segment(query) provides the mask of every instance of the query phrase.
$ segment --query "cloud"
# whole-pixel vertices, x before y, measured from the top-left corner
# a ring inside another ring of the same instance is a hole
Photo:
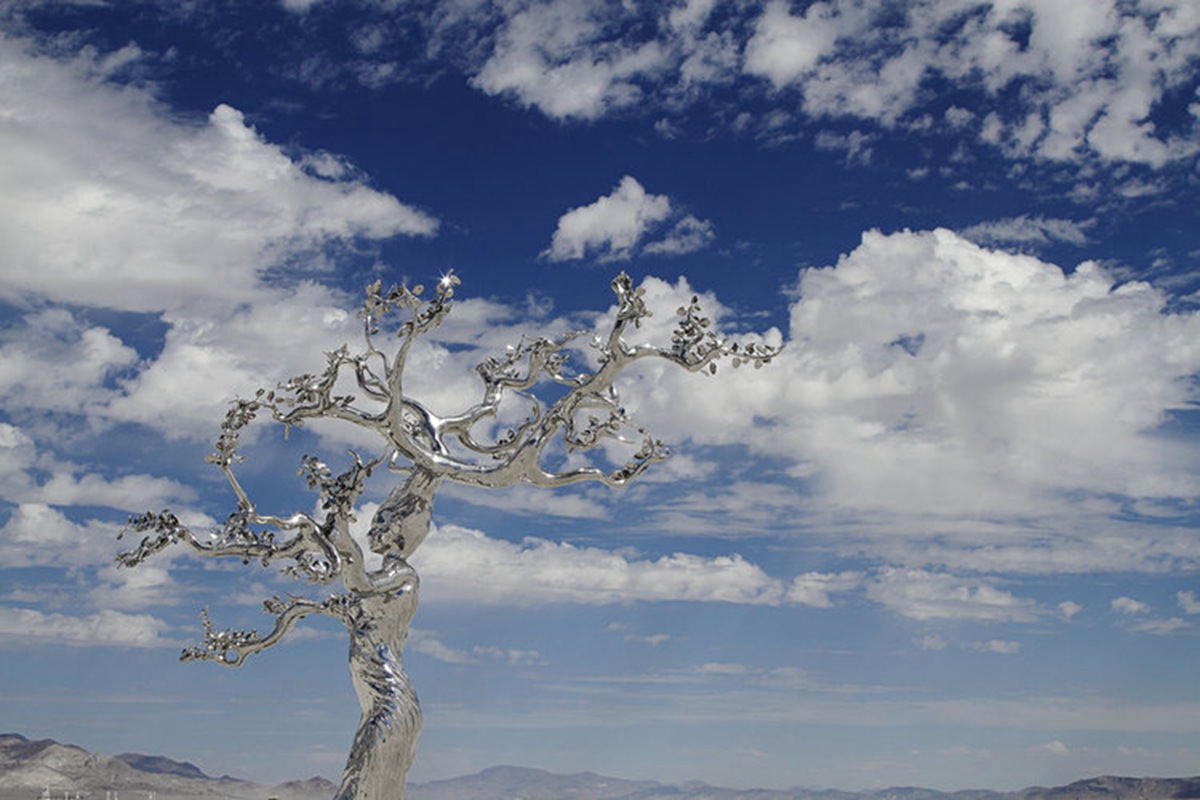
[[[715,16],[710,2],[692,2],[661,12],[633,5],[589,4],[577,0],[563,3],[518,2],[471,23],[464,14],[446,14],[433,23],[432,36],[441,43],[452,29],[467,52],[483,52],[482,57],[468,57],[473,85],[489,94],[507,94],[555,119],[595,119],[642,103],[654,109],[684,107],[739,79],[746,95],[761,81],[769,90],[770,112],[801,107],[788,135],[811,120],[837,117],[925,132],[933,115],[942,115],[955,129],[1014,158],[1063,162],[1095,157],[1104,162],[1141,164],[1157,168],[1191,156],[1198,148],[1185,124],[1163,112],[1172,93],[1195,79],[1195,64],[1188,57],[1200,41],[1200,22],[1185,0],[1125,3],[1108,0],[1078,6],[1025,0],[1006,4],[912,3],[890,13],[850,0],[824,0],[795,13],[784,0],[748,5]],[[951,86],[965,98],[947,110],[929,103],[933,81]],[[993,107],[1003,97],[1003,111],[983,115],[963,106]]]
[[[413,629],[410,633],[406,649],[429,657],[442,663],[455,664],[475,664],[498,661],[513,666],[544,665],[547,661],[536,651],[475,644],[469,649],[456,648],[446,644],[433,632],[423,629]]]
[[[626,175],[609,195],[600,197],[592,204],[572,209],[560,217],[550,245],[541,255],[552,261],[577,260],[594,254],[601,262],[627,260],[637,253],[645,237],[667,220],[678,215],[667,196],[649,194],[635,178]],[[704,248],[714,237],[712,223],[687,215],[678,219],[662,237],[641,247],[640,253],[662,255],[680,255]]]
[[[0,561],[8,568],[43,566],[65,567],[89,566],[110,561],[117,551],[116,536],[119,526],[95,521],[77,524],[60,511],[45,504],[24,502],[14,507],[0,531]]]
[[[1062,242],[1075,245],[1082,245],[1088,242],[1087,230],[1095,225],[1096,219],[1091,219],[1080,222],[1067,219],[1036,217],[1024,214],[1014,217],[975,224],[960,231],[960,235],[981,245],[1043,245],[1055,242]]]
[[[812,116],[850,116],[891,126],[922,108],[921,86],[930,75],[993,98],[1020,84],[1024,101],[1003,116],[992,114],[977,129],[982,140],[994,143],[1011,156],[1072,161],[1089,151],[1105,160],[1142,163],[1157,167],[1195,151],[1195,145],[1179,134],[1160,130],[1146,119],[1170,86],[1185,80],[1191,69],[1177,46],[1197,40],[1200,22],[1177,5],[1094,3],[1085,8],[1034,2],[991,6],[966,14],[958,3],[911,4],[905,13],[885,19],[859,4],[832,0],[811,5],[802,16],[793,16],[782,1],[767,4],[746,47],[745,71],[768,79],[776,90],[793,89],[802,93],[805,111]],[[963,128],[976,122],[959,111],[952,121]],[[1170,54],[1153,60],[1150,52]]]
[[[755,24],[753,37],[747,42],[745,67],[746,73],[768,78],[775,89],[794,88],[802,93],[804,109],[812,116],[854,116],[876,120],[890,126],[896,118],[914,104],[917,89],[930,65],[931,47],[919,34],[905,37],[902,25],[881,23],[866,7],[836,1],[811,4],[802,16],[792,16],[784,2],[770,2]],[[915,23],[911,16],[904,23]]]
[[[623,637],[625,641],[638,642],[646,644],[652,647],[656,647],[672,639],[671,634],[661,633],[645,635],[628,634]]]
[[[109,81],[115,67],[86,50],[71,61],[33,55],[25,41],[4,37],[0,41],[0,177],[9,188],[0,202],[0,296],[14,302],[36,302],[40,308],[0,334],[0,400],[8,410],[47,409],[85,417],[94,428],[133,422],[156,428],[173,438],[210,436],[231,397],[317,367],[312,358],[350,338],[345,297],[308,283],[277,280],[293,269],[324,272],[329,254],[357,240],[433,235],[438,220],[364,184],[351,165],[335,154],[286,150],[262,137],[235,108],[220,105],[204,120],[191,120],[162,105],[147,88]],[[83,312],[45,306],[49,302],[154,314],[169,326],[161,353],[144,359],[109,328],[85,322]]]
[[[632,105],[642,97],[639,80],[652,76],[667,64],[668,52],[656,41],[628,44],[610,37],[601,6],[575,0],[552,2],[521,2],[513,5],[497,31],[491,52],[471,80],[472,85],[489,94],[513,94],[523,105],[535,107],[551,117],[562,119],[595,119],[610,111]]]
[[[90,602],[102,608],[130,610],[162,607],[178,604],[181,598],[180,587],[171,577],[168,569],[161,565],[143,563],[134,569],[119,568],[112,562],[98,570],[98,583],[88,593],[87,597]],[[261,605],[261,595],[255,603]]]
[[[876,558],[912,565],[937,565],[945,569],[1028,575],[1078,574],[1090,572],[1125,571],[1166,574],[1200,565],[1200,548],[1191,529],[1150,522],[1140,524],[1114,518],[1112,505],[1083,503],[1075,507],[1073,517],[1069,505],[1060,512],[1045,511],[1036,522],[1009,516],[989,521],[963,516],[939,519],[928,516],[920,521],[926,527],[898,537],[900,525],[917,526],[918,522],[905,515],[883,515],[858,521],[848,520],[844,526],[851,531],[863,530],[872,535],[869,550]],[[1051,518],[1055,527],[1053,534],[1047,534],[1045,526]]]
[[[257,133],[238,110],[222,104],[206,120],[186,121],[163,106],[145,89],[108,82],[86,54],[69,61],[31,55],[25,42],[0,36],[0,181],[8,188],[0,200],[0,297],[14,302],[35,296],[60,302],[133,311],[154,311],[244,302],[257,297],[265,270],[301,260],[308,269],[322,269],[321,248],[357,238],[381,239],[399,235],[432,235],[438,227],[434,217],[354,180],[321,177]]]
[[[546,516],[582,519],[606,519],[611,512],[610,503],[613,499],[609,492],[598,487],[577,487],[549,492],[544,489],[530,486],[515,486],[500,492],[474,487],[451,485],[442,490],[445,494],[467,502],[510,513],[528,517]]]
[[[175,481],[142,474],[116,476],[102,475],[91,469],[59,460],[40,450],[37,444],[21,429],[7,423],[0,423],[0,499],[33,507],[86,505],[122,509],[147,506],[160,506],[172,500],[190,500],[196,497],[196,491]]]
[[[971,649],[981,652],[1008,655],[1013,655],[1019,653],[1021,649],[1021,643],[1016,641],[993,639],[985,641],[975,641],[970,644]]]
[[[795,509],[805,501],[804,493],[793,486],[771,481],[734,480],[713,486],[707,483],[676,495],[665,495],[658,504],[651,499],[652,520],[655,527],[666,531],[685,532],[691,536],[712,535],[728,537],[738,535],[760,535],[778,529],[781,520],[795,514]],[[661,432],[675,442],[687,434],[679,434],[677,430],[665,431],[657,423],[652,427],[656,435]],[[691,417],[682,416],[678,428],[684,428]],[[658,479],[648,475],[646,483]]]
[[[833,51],[839,32],[834,7],[828,3],[814,3],[800,16],[792,16],[785,0],[772,0],[755,23],[753,35],[746,44],[745,69],[747,73],[769,78],[776,90],[815,70],[819,61]]]
[[[130,614],[112,610],[103,610],[87,616],[72,616],[59,613],[46,613],[26,608],[0,607],[0,645],[10,646],[28,643],[36,643],[75,646],[114,646],[151,647],[175,644],[162,636],[167,627],[164,622],[148,614]]]
[[[790,413],[783,371],[775,367],[734,369],[728,360],[715,375],[690,373],[664,361],[647,360],[621,377],[617,385],[627,410],[641,423],[668,442],[727,445],[747,443],[766,433],[759,425],[776,414]],[[712,291],[699,291],[682,276],[672,283],[650,275],[642,283],[644,301],[653,314],[637,329],[626,332],[629,345],[651,344],[661,347],[669,344],[678,321],[677,310],[688,306],[693,297],[698,298],[714,335],[745,343],[754,342],[780,347],[784,336],[774,327],[760,333],[737,333],[747,327],[731,309],[722,304]],[[720,497],[724,506],[750,508],[750,496],[770,505],[792,502],[783,497],[789,491],[771,483],[757,484],[733,480],[712,490],[710,497]],[[617,311],[614,305],[597,322],[598,330],[606,327]],[[665,513],[687,510],[686,506],[671,506]]]
[[[176,311],[163,316],[171,324],[158,356],[121,382],[121,391],[94,415],[112,422],[138,423],[153,428],[171,439],[190,438],[205,441],[213,436],[230,402],[237,396],[250,397],[260,387],[274,387],[278,382],[299,374],[320,372],[324,367],[323,352],[331,351],[361,335],[359,324],[345,307],[349,304],[344,296],[306,281],[294,288],[261,293],[256,301],[210,314]]]
[[[937,634],[927,634],[913,641],[920,650],[937,652],[944,650],[948,645],[947,641],[941,636]]]
[[[1112,600],[1110,604],[1112,610],[1124,615],[1139,615],[1148,613],[1150,609],[1149,605],[1131,598],[1122,596]]]
[[[1191,622],[1178,617],[1144,620],[1128,625],[1128,630],[1139,633],[1147,633],[1162,636],[1172,635],[1187,630],[1191,630],[1193,626]]]
[[[611,194],[601,197],[591,204],[570,210],[559,219],[550,247],[542,254],[552,261],[583,259],[589,252],[600,251],[600,260],[627,260],[649,227],[662,221],[670,215],[671,208],[669,199],[664,195],[649,195],[637,180],[630,176],[625,176]]]
[[[1016,596],[980,579],[961,578],[947,574],[915,570],[884,568],[867,582],[867,597],[902,616],[921,621],[939,619],[999,622],[1030,622],[1042,616],[1043,612],[1034,601]]]
[[[794,578],[786,596],[787,602],[794,604],[822,608],[832,608],[833,603],[829,595],[834,592],[845,592],[860,588],[863,583],[863,573],[847,571],[839,573],[825,573],[809,572]]]
[[[689,214],[678,220],[662,239],[648,243],[643,249],[643,253],[650,255],[661,255],[672,256],[683,255],[700,250],[708,246],[715,237],[715,230],[712,223]]]
[[[1200,314],[1166,312],[1166,296],[1146,283],[1117,284],[1101,267],[1087,261],[1070,272],[1034,258],[980,248],[948,230],[864,234],[861,245],[833,266],[802,272],[786,348],[763,373],[772,383],[753,412],[776,421],[744,439],[756,450],[786,457],[820,478],[821,504],[900,514],[994,515],[1005,519],[1015,507],[1037,515],[1079,505],[1067,492],[1185,499],[1195,495],[1200,483],[1185,444],[1156,434],[1173,410],[1187,408],[1196,395],[1191,378],[1200,368]],[[718,397],[714,416],[730,416]]]
[[[1064,601],[1058,605],[1059,612],[1064,621],[1069,623],[1084,607],[1071,601]]]
[[[292,12],[301,13],[306,12],[323,0],[280,0],[281,6],[285,9]]]
[[[981,247],[946,229],[926,232],[865,233],[861,244],[833,265],[801,272],[784,351],[762,370],[721,370],[715,378],[693,375],[648,361],[619,384],[623,402],[637,422],[687,453],[709,445],[744,447],[756,458],[778,458],[788,474],[775,480],[741,480],[736,473],[702,490],[677,492],[652,510],[655,527],[694,535],[811,530],[838,530],[843,552],[899,565],[961,571],[1036,574],[1132,569],[1160,572],[1200,562],[1200,547],[1187,526],[1115,518],[1120,498],[1189,502],[1200,484],[1189,442],[1161,432],[1177,409],[1188,409],[1196,396],[1192,377],[1200,368],[1200,314],[1169,310],[1166,294],[1143,282],[1122,283],[1092,262],[1068,270],[1036,258]],[[651,278],[646,281],[646,301],[656,312],[634,336],[637,342],[668,342],[674,322],[671,311],[698,292],[684,280],[671,283]],[[699,293],[717,332],[737,330],[736,317],[711,294]]]
[[[138,364],[138,354],[105,328],[83,324],[69,311],[61,309],[45,309],[25,316],[20,325],[0,331],[0,403],[9,410],[25,408],[74,413],[84,413],[116,391],[111,379]]]
[[[876,141],[877,137],[856,130],[844,135],[828,131],[820,131],[813,142],[818,150],[839,151],[845,152],[845,159],[847,164],[856,165],[865,165],[870,163],[873,157],[872,143]]]
[[[1113,611],[1129,619],[1121,626],[1127,630],[1137,633],[1146,633],[1163,636],[1175,634],[1193,627],[1191,622],[1180,617],[1162,618],[1146,618],[1152,609],[1150,605],[1129,597],[1123,596],[1112,599],[1110,606]],[[1187,604],[1189,592],[1179,592],[1176,597],[1185,613],[1189,613]]]
[[[1177,602],[1185,614],[1191,615],[1200,614],[1200,601],[1198,601],[1194,592],[1190,591],[1181,591],[1177,593]]]
[[[523,606],[552,602],[603,604],[655,601],[724,602],[757,605],[779,605],[785,597],[783,584],[738,555],[709,558],[681,553],[650,560],[590,547],[580,547],[529,537],[519,544],[490,538],[481,532],[445,524],[432,533],[414,559],[431,602],[470,602]]]
[[[600,3],[589,0],[515,0],[506,3],[360,4],[358,21],[331,44],[328,27],[311,21],[331,18],[338,5],[311,0],[282,0],[281,29],[301,43],[301,59],[282,68],[315,86],[348,78],[374,89],[452,69],[461,70],[472,88],[509,99],[557,121],[584,121],[641,113],[661,130],[674,130],[695,111],[738,133],[752,123],[773,142],[809,135],[815,125],[837,118],[864,128],[900,129],[923,137],[941,136],[946,129],[1012,159],[1055,163],[1134,164],[1160,170],[1194,156],[1198,148],[1187,107],[1198,69],[1192,56],[1200,44],[1200,23],[1188,0],[1098,0],[1084,4],[1021,0],[1001,3],[917,2],[884,7],[852,0],[828,0],[798,5],[781,0],[730,5],[704,0],[666,4]],[[139,52],[133,47],[107,68],[116,69]],[[391,44],[401,41],[414,44],[401,58]],[[728,88],[736,87],[737,106],[729,104]]]

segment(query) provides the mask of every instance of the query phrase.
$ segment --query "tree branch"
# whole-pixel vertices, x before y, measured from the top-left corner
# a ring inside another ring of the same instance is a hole
[[[280,641],[299,621],[310,614],[319,613],[346,621],[345,609],[348,599],[346,595],[333,595],[321,602],[291,595],[285,601],[276,595],[264,602],[264,611],[276,616],[273,628],[267,635],[260,637],[255,629],[249,631],[234,629],[219,631],[213,629],[207,608],[202,611],[204,638],[201,645],[183,649],[180,657],[182,661],[204,660],[217,662],[229,666],[239,666],[248,656],[268,648]]]
[[[240,557],[244,564],[256,559],[264,566],[277,559],[292,559],[297,563],[284,569],[286,573],[300,576],[313,583],[326,584],[338,577],[343,570],[343,559],[311,517],[301,512],[288,518],[260,516],[245,508],[240,508],[228,517],[222,526],[209,541],[201,541],[169,509],[159,513],[149,512],[131,517],[123,530],[118,533],[118,540],[128,532],[147,533],[136,548],[118,554],[115,559],[120,566],[133,567],[170,545],[182,543],[201,555],[209,557]],[[282,531],[295,530],[297,535],[278,543],[272,531],[257,531],[250,528],[252,524],[270,525]]]
[[[596,372],[570,377],[563,375],[565,339],[554,342],[544,339],[511,354],[508,359],[480,365],[485,379],[485,402],[478,407],[476,420],[486,415],[492,395],[510,387],[523,389],[532,386],[542,371],[570,389],[541,414],[533,415],[495,450],[497,457],[507,457],[504,463],[480,476],[470,473],[450,477],[491,486],[503,486],[520,481],[550,487],[587,480],[599,480],[611,486],[622,486],[670,454],[664,444],[640,428],[641,447],[623,467],[610,472],[591,467],[549,473],[539,464],[547,448],[560,434],[569,451],[591,450],[610,440],[626,441],[620,433],[629,422],[613,384],[622,370],[635,361],[649,357],[662,358],[691,372],[716,373],[718,359],[730,357],[734,368],[750,362],[757,368],[771,361],[778,349],[758,343],[743,344],[718,338],[710,329],[711,321],[702,315],[698,297],[693,296],[689,305],[678,308],[679,320],[669,349],[646,345],[631,347],[622,338],[630,323],[636,327],[651,314],[644,301],[644,288],[633,289],[631,278],[622,272],[611,283],[619,305],[608,337],[598,337],[592,342],[599,354]],[[520,358],[527,358],[530,368],[522,375],[514,366]],[[470,449],[482,450],[471,446],[470,440],[459,437]]]
[[[640,427],[630,439],[623,434],[631,425],[614,384],[624,368],[643,358],[660,358],[691,372],[716,372],[718,360],[729,356],[734,366],[768,364],[779,350],[759,343],[732,343],[716,336],[696,297],[676,311],[679,318],[669,347],[626,344],[624,334],[651,315],[639,288],[623,272],[611,282],[619,306],[609,332],[593,340],[597,366],[593,372],[572,372],[568,356],[578,332],[557,338],[528,338],[475,368],[484,389],[481,400],[455,416],[441,417],[403,392],[405,363],[416,339],[443,323],[459,280],[450,272],[439,281],[433,301],[422,301],[422,287],[369,285],[361,312],[366,351],[352,356],[346,346],[326,354],[327,364],[321,375],[304,374],[230,405],[209,461],[221,470],[237,498],[237,508],[208,539],[197,538],[170,510],[133,516],[117,538],[130,531],[145,534],[137,546],[116,556],[120,566],[133,567],[167,547],[180,542],[203,556],[233,556],[267,565],[278,558],[293,561],[282,572],[322,585],[340,578],[344,591],[319,602],[291,595],[268,599],[263,607],[276,618],[272,630],[262,637],[254,630],[215,631],[205,609],[203,644],[183,650],[183,660],[210,660],[233,666],[282,639],[300,619],[315,612],[338,618],[354,631],[373,619],[366,597],[385,603],[400,593],[417,590],[417,576],[407,560],[429,532],[434,494],[446,478],[496,489],[523,483],[548,489],[589,480],[622,487],[670,455],[664,443]],[[287,517],[260,514],[235,475],[240,432],[264,410],[287,430],[315,418],[339,419],[378,433],[387,443],[381,456],[365,460],[353,451],[349,469],[336,475],[321,460],[305,455],[299,471],[311,489],[319,492],[324,519],[300,512]],[[354,510],[374,469],[383,464],[409,476],[380,503],[367,536],[372,550],[383,556],[382,568],[368,572],[361,549],[349,533]],[[595,450],[614,440],[636,446],[636,451],[622,466],[612,469],[589,466],[554,471],[541,464],[548,450],[560,441],[568,453]],[[533,407],[523,421],[486,442],[476,438],[476,426],[498,417],[507,391],[529,400]],[[391,354],[376,344],[382,319],[402,309],[410,314],[397,331],[399,342]],[[355,396],[334,394],[344,369],[351,370],[357,391],[383,408],[376,414],[354,406]],[[551,404],[539,401],[532,390],[545,381],[565,387]]]
[[[580,334],[572,333],[555,340],[544,338],[529,339],[524,337],[516,347],[509,347],[504,358],[492,357],[477,366],[476,371],[484,386],[483,400],[460,415],[441,419],[440,438],[453,435],[468,451],[498,459],[514,451],[535,428],[541,420],[541,404],[532,397],[532,411],[520,425],[507,431],[491,443],[481,443],[473,436],[472,428],[482,420],[495,418],[505,391],[513,391],[524,396],[526,390],[534,386],[544,374],[556,382],[574,385],[574,381],[562,375],[567,358],[564,348]]]
[[[362,584],[363,559],[360,550],[349,534],[348,525],[355,503],[364,490],[366,480],[384,457],[364,462],[358,454],[351,451],[353,462],[348,470],[335,476],[324,463],[311,456],[302,458],[300,471],[310,488],[319,491],[325,519],[321,524],[309,514],[299,512],[288,517],[259,514],[237,479],[231,465],[241,460],[237,448],[240,428],[249,422],[258,406],[257,401],[236,401],[228,413],[214,452],[207,459],[223,471],[238,498],[238,506],[211,539],[203,542],[170,511],[144,513],[131,517],[118,538],[131,531],[146,534],[136,548],[117,555],[120,566],[133,567],[172,544],[183,543],[199,554],[210,557],[237,556],[247,563],[255,559],[267,567],[272,560],[291,559],[296,563],[283,569],[285,573],[324,585],[341,576],[353,585]],[[276,532],[295,533],[283,541],[276,541]],[[259,531],[250,526],[266,526],[275,530]]]

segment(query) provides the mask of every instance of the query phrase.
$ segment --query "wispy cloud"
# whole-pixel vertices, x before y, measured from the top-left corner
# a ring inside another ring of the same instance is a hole
[[[165,622],[149,614],[133,614],[110,610],[103,610],[87,616],[74,616],[57,613],[48,613],[28,608],[0,607],[0,643],[10,646],[14,644],[38,642],[72,646],[120,646],[151,647],[175,644],[162,636],[168,628]]]
[[[1110,603],[1111,608],[1120,614],[1130,616],[1147,614],[1150,610],[1150,606],[1143,602],[1124,596],[1113,599]]]
[[[975,650],[981,652],[1008,655],[1014,655],[1020,652],[1022,646],[1020,642],[1011,640],[992,639],[984,641],[976,641],[971,643],[970,647]]]
[[[867,596],[902,616],[917,620],[964,620],[1029,622],[1042,616],[1044,612],[1033,600],[1020,597],[999,588],[986,580],[965,578],[919,570],[902,570],[887,568],[872,578],[867,587]]]
[[[1200,601],[1198,601],[1194,592],[1190,591],[1181,591],[1177,593],[1177,602],[1185,614],[1191,615],[1200,614]]]
[[[966,238],[983,245],[1043,245],[1055,242],[1062,242],[1075,245],[1085,245],[1088,241],[1087,231],[1097,223],[1095,219],[1080,221],[1023,214],[1018,216],[978,223],[961,230],[960,234]]]
[[[411,631],[408,642],[408,649],[443,663],[464,665],[500,661],[514,666],[545,665],[545,660],[538,652],[534,651],[475,644],[468,648],[458,648],[447,645],[436,632],[417,628]]]

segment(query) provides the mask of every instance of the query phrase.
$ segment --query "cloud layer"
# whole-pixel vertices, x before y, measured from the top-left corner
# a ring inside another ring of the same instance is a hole
[[[484,533],[455,526],[443,526],[430,536],[414,562],[431,585],[434,599],[531,606],[546,602],[602,604],[654,601],[723,602],[778,605],[785,595],[784,585],[738,555],[706,558],[680,552],[655,559],[631,558],[621,553],[530,538],[519,544],[489,538]]]
[[[571,0],[523,0],[511,3],[434,3],[410,17],[425,30],[431,53],[456,60],[478,90],[511,98],[556,120],[594,120],[649,105],[679,119],[710,102],[731,84],[767,103],[769,110],[722,113],[738,129],[793,136],[811,122],[848,121],[884,129],[923,132],[947,125],[969,133],[977,142],[1013,158],[1058,162],[1087,160],[1161,167],[1196,154],[1195,52],[1200,41],[1200,15],[1188,0],[1097,1],[1079,5],[1046,0],[979,3],[972,0],[923,0],[885,8],[849,0],[829,0],[796,6],[783,0],[733,5],[701,0],[652,7]],[[367,82],[405,74],[395,63],[368,59],[355,70]],[[936,98],[949,87],[972,99],[949,105]],[[387,38],[397,21],[381,17],[373,28],[377,38]]]
[[[708,448],[737,447],[780,468],[769,480],[738,477],[647,505],[647,523],[679,534],[800,535],[815,529],[850,533],[846,549],[866,566],[839,571],[772,574],[743,556],[635,555],[529,539],[520,545],[447,524],[422,552],[423,570],[462,598],[491,603],[681,601],[832,607],[851,592],[915,621],[970,619],[1030,624],[1056,615],[988,574],[1168,569],[1200,563],[1200,550],[1184,528],[1146,525],[1189,509],[1200,487],[1191,441],[1161,435],[1162,427],[1196,400],[1194,377],[1200,370],[1200,316],[1169,308],[1166,294],[1146,283],[1121,281],[1091,261],[1069,268],[978,244],[1086,241],[1092,222],[1022,215],[963,230],[872,232],[835,263],[800,272],[786,330],[762,334],[785,350],[767,369],[704,378],[649,362],[621,383],[628,409],[638,422],[696,454],[663,468],[662,488],[723,476]],[[27,43],[1,38],[0,175],[15,189],[0,200],[4,298],[23,310],[0,335],[0,402],[13,421],[0,424],[5,500],[13,505],[0,544],[11,565],[82,564],[110,557],[101,546],[70,549],[76,538],[110,535],[114,526],[80,510],[194,502],[195,495],[176,480],[134,472],[113,477],[68,457],[31,415],[50,412],[93,432],[131,426],[182,443],[207,439],[231,396],[313,368],[312,356],[356,337],[357,327],[343,294],[310,281],[273,279],[298,261],[321,269],[328,249],[357,241],[435,234],[434,217],[369,186],[337,155],[289,150],[267,140],[230,106],[217,106],[206,119],[180,120],[143,88],[106,81],[118,64],[85,54],[65,61],[32,54]],[[1151,25],[1128,8],[1094,19],[1069,43],[1052,38],[1049,7],[1015,4],[1014,16],[982,7],[947,18],[951,6],[918,5],[888,26],[877,76],[844,73],[844,44],[880,36],[857,6],[813,3],[801,14],[772,2],[753,18],[743,53],[707,3],[680,4],[662,21],[674,38],[666,49],[623,43],[585,65],[567,52],[582,41],[598,48],[611,28],[600,8],[565,2],[547,19],[534,6],[510,8],[496,52],[506,53],[480,89],[515,93],[541,75],[531,105],[553,104],[557,70],[595,69],[596,94],[581,93],[560,115],[601,115],[637,96],[641,80],[684,57],[691,82],[714,82],[736,63],[780,93],[801,92],[808,113],[854,115],[900,126],[932,64],[988,26],[1000,54],[1017,35],[1030,54],[971,73],[996,93],[1035,69],[1073,80],[1097,48],[1125,47],[1135,28],[1182,43],[1191,33],[1186,12],[1164,6]],[[562,214],[543,257],[553,262],[693,253],[713,241],[714,226],[626,174],[610,193]],[[450,413],[477,387],[469,368],[532,327],[561,333],[581,319],[529,319],[524,310],[485,300],[463,300],[445,326],[411,354],[424,376],[410,386]],[[645,299],[657,311],[635,335],[660,344],[671,341],[675,310],[699,293],[716,332],[743,328],[730,308],[686,282],[648,278]],[[79,307],[156,315],[162,340],[142,353]],[[91,598],[114,612],[169,585],[167,574],[136,584],[108,575]],[[616,505],[606,495],[577,495],[558,504],[554,515],[601,519]],[[1152,165],[1176,158],[1175,145],[1141,131],[1167,150],[1137,150]],[[1051,159],[1057,140],[1047,132],[1030,140],[1028,153]],[[527,50],[545,25],[554,27],[535,59]],[[1081,607],[1064,596],[1058,611],[1067,620]],[[973,37],[967,63],[987,59]],[[1000,639],[981,640],[988,651],[1012,649]],[[511,505],[547,509],[522,494]],[[847,95],[850,78],[875,82]],[[1118,124],[1101,115],[1087,131]]]

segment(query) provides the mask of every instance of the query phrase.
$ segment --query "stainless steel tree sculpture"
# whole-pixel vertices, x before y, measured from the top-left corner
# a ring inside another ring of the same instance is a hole
[[[645,358],[663,359],[689,371],[715,371],[719,358],[762,367],[777,351],[760,343],[732,344],[713,334],[696,298],[678,310],[679,319],[670,346],[628,345],[622,335],[649,316],[643,294],[623,272],[611,282],[619,305],[608,336],[593,339],[595,371],[573,371],[570,354],[580,334],[527,340],[475,368],[483,385],[481,400],[460,414],[442,417],[405,392],[405,366],[412,344],[446,318],[458,279],[451,273],[440,279],[433,300],[422,301],[422,287],[371,285],[360,313],[366,349],[353,355],[346,346],[327,354],[327,366],[321,375],[306,374],[231,404],[209,462],[220,468],[237,498],[237,507],[220,528],[201,538],[169,511],[132,516],[125,530],[145,534],[138,546],[117,556],[118,564],[131,568],[170,545],[181,542],[203,556],[229,556],[262,563],[285,562],[284,573],[313,584],[328,585],[340,580],[340,590],[318,601],[290,594],[265,600],[264,609],[275,618],[271,631],[214,630],[205,610],[203,644],[183,650],[181,660],[208,660],[232,666],[280,641],[301,618],[317,613],[342,621],[350,633],[350,673],[362,713],[336,799],[374,800],[403,798],[406,776],[415,754],[421,721],[417,698],[402,667],[401,654],[417,602],[419,578],[408,560],[429,532],[434,495],[445,479],[494,489],[523,484],[551,488],[590,480],[621,487],[669,454],[663,443],[639,428],[640,446],[622,467],[585,466],[554,471],[545,465],[547,451],[556,441],[568,451],[588,451],[620,438],[628,423],[613,382],[626,367]],[[313,418],[333,418],[376,432],[383,440],[382,453],[366,460],[352,450],[349,468],[337,476],[317,458],[304,456],[300,472],[320,495],[321,513],[278,516],[260,513],[234,474],[240,431],[262,412],[289,429]],[[370,566],[350,531],[354,510],[372,472],[382,467],[403,476],[374,513],[367,537],[378,568]],[[533,411],[520,424],[493,436],[500,403],[507,392],[533,401]],[[379,343],[380,324],[390,316],[403,316],[393,349]],[[530,391],[539,385],[559,385],[554,402],[540,402]],[[363,397],[333,393],[348,383]]]

